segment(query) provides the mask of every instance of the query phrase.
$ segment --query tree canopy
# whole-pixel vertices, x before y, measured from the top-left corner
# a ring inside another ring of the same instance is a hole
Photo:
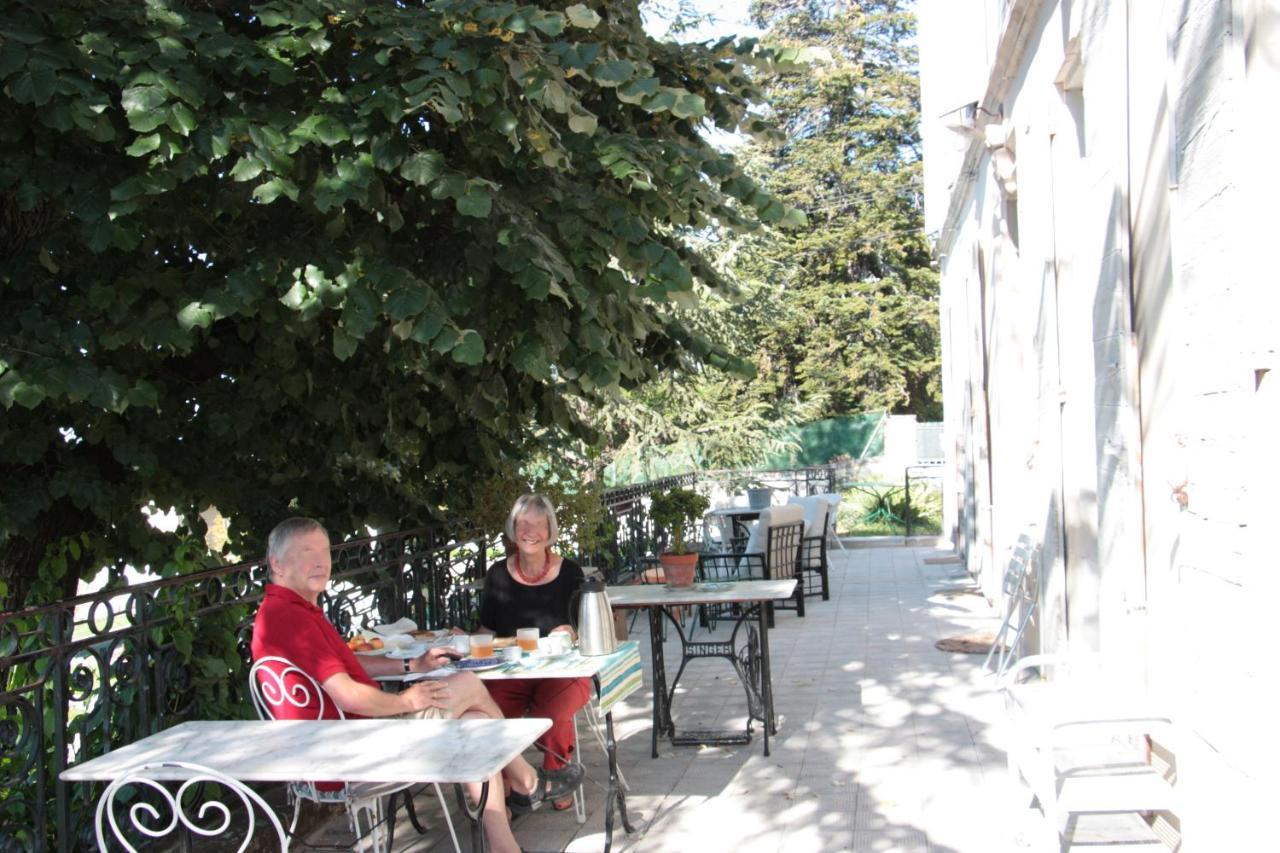
[[[28,603],[37,565],[65,592],[82,569],[159,560],[162,553],[139,508],[175,506],[189,520],[211,503],[233,518],[231,547],[252,546],[286,513],[314,513],[338,529],[421,522],[438,506],[465,506],[471,485],[561,435],[590,435],[582,416],[590,401],[692,362],[742,368],[673,309],[721,280],[682,235],[711,225],[748,232],[761,222],[803,222],[700,136],[699,124],[763,134],[768,128],[747,107],[761,95],[747,71],[780,71],[799,54],[746,41],[679,46],[646,37],[635,1],[523,5],[475,0],[354,0],[338,5],[312,0],[148,0],[137,2],[6,0],[0,20],[0,567],[0,606]]]
[[[887,409],[937,420],[941,413],[937,300],[938,282],[923,229],[918,83],[914,16],[903,0],[756,0],[751,13],[772,44],[825,49],[829,59],[799,73],[791,69],[761,69],[756,78],[765,93],[770,116],[784,132],[784,139],[753,141],[740,153],[748,168],[773,194],[807,213],[811,228],[744,239],[736,248],[735,270],[756,294],[781,290],[783,309],[757,328],[756,365],[773,398],[825,399],[818,417]]]

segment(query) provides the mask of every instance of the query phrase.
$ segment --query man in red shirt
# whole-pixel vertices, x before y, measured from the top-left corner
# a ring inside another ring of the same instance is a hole
[[[291,518],[276,526],[268,538],[268,556],[271,578],[255,620],[251,647],[254,659],[272,656],[285,658],[314,678],[337,708],[348,717],[410,716],[424,718],[503,717],[479,679],[472,672],[418,682],[395,694],[383,692],[372,676],[411,672],[427,672],[449,663],[448,650],[433,648],[417,658],[403,661],[377,657],[356,658],[316,604],[331,575],[330,540],[323,526],[310,518]],[[563,797],[581,782],[581,767],[573,764],[558,771],[537,770],[519,756],[490,781],[490,791],[482,821],[493,853],[519,853],[519,846],[511,831],[502,797],[495,795],[507,788],[536,802]],[[297,718],[316,718],[315,704],[296,711]],[[479,784],[468,793],[478,801]],[[327,706],[325,717],[337,717]]]

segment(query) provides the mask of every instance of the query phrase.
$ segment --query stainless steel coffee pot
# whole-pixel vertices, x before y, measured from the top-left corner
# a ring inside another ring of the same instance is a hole
[[[579,652],[583,655],[593,656],[610,654],[617,650],[617,642],[612,609],[602,579],[589,579],[584,581],[575,593],[578,599],[577,616],[577,628],[579,644]]]

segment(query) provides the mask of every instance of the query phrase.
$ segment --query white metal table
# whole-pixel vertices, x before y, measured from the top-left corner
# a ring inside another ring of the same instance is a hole
[[[474,672],[482,681],[543,678],[591,678],[595,690],[597,705],[605,720],[605,746],[608,757],[609,779],[606,801],[604,852],[611,850],[615,807],[620,817],[624,830],[629,834],[637,831],[630,823],[626,809],[625,790],[620,783],[612,713],[612,706],[641,687],[639,645],[634,641],[620,643],[613,655],[583,656],[576,649],[566,654],[550,658],[533,656],[492,669]],[[378,681],[399,682],[444,677],[454,673],[454,667],[445,667],[431,672],[381,676]]]
[[[791,578],[775,580],[751,580],[717,583],[699,583],[687,588],[674,588],[663,585],[640,585],[609,586],[606,590],[613,607],[645,607],[649,612],[653,683],[653,714],[652,757],[657,758],[657,742],[660,734],[667,734],[676,744],[719,743],[750,743],[753,719],[762,722],[764,754],[769,755],[769,735],[777,732],[770,673],[766,602],[793,595],[797,581]],[[711,657],[723,658],[730,662],[743,685],[747,700],[748,714],[745,732],[693,731],[677,736],[671,714],[671,706],[679,679],[690,660]],[[743,604],[728,640],[691,642],[671,610],[676,607],[715,604]],[[661,624],[663,614],[672,623],[681,642],[682,660],[671,686],[667,686]],[[738,633],[754,614],[757,626],[749,626],[742,650],[737,650]]]
[[[67,781],[109,781],[142,764],[178,760],[204,765],[244,782],[283,781],[319,778],[356,782],[482,784],[481,797],[473,812],[457,790],[472,822],[473,849],[484,850],[483,829],[479,819],[488,795],[488,780],[519,755],[551,726],[544,718],[513,719],[411,720],[382,718],[354,720],[262,721],[188,721],[64,770],[60,777]],[[157,774],[155,778],[181,780],[192,775],[176,767],[169,776]]]

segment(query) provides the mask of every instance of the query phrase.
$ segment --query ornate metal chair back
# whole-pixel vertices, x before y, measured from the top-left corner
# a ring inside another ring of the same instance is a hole
[[[205,839],[226,835],[242,818],[246,825],[236,853],[243,853],[257,835],[273,836],[281,853],[288,849],[286,833],[278,817],[260,795],[242,783],[206,766],[187,762],[165,761],[141,765],[130,770],[107,786],[98,802],[95,813],[95,830],[98,849],[104,853],[112,848],[108,839],[132,853],[139,853],[134,841],[151,848],[156,840],[175,834],[175,842],[185,831]],[[165,780],[176,783],[176,792],[163,785]],[[221,797],[211,798],[207,795],[217,792]]]

